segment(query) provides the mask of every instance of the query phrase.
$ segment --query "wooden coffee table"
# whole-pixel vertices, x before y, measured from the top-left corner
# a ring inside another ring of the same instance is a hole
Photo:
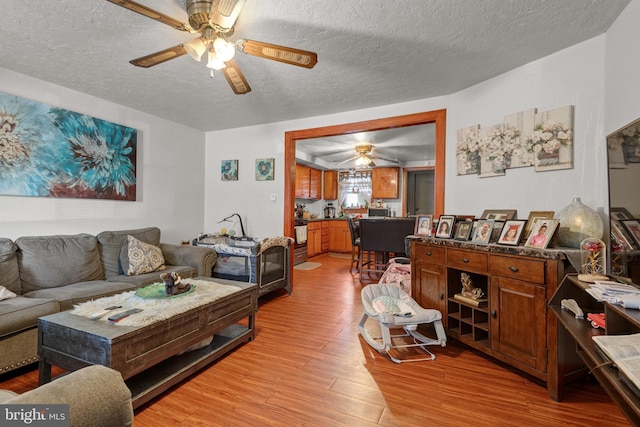
[[[95,321],[66,312],[58,313],[38,318],[39,384],[51,381],[51,365],[59,366],[69,372],[93,364],[100,364],[120,371],[131,391],[133,408],[140,406],[190,375],[244,343],[255,338],[255,315],[257,310],[258,288],[256,284],[219,279],[197,278],[235,286],[241,290],[204,305],[164,320],[145,326],[121,326],[102,321]],[[183,351],[213,334],[215,339],[209,346],[179,355]]]

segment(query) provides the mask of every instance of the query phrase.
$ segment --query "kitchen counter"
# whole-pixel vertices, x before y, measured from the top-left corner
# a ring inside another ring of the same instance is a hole
[[[345,217],[339,218],[319,218],[321,217],[311,219],[310,217],[308,220],[309,222],[324,221],[346,221],[347,219],[346,215]]]

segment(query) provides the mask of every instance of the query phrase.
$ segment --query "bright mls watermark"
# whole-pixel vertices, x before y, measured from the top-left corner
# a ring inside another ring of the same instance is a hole
[[[6,404],[0,406],[0,425],[4,427],[25,426],[50,427],[69,427],[69,405],[63,404],[54,404],[50,405],[42,404]]]

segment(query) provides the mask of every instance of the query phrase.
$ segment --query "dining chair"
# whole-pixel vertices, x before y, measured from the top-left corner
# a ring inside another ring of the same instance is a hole
[[[354,262],[359,273],[360,269],[360,244],[359,229],[359,225],[353,217],[347,216],[351,238],[352,250],[351,258],[350,271],[353,267]]]
[[[381,274],[385,271],[387,262],[389,261],[391,252],[396,256],[402,256],[407,252],[405,242],[405,237],[413,234],[415,222],[415,219],[399,218],[388,218],[380,219],[364,218],[359,221],[360,253],[359,257],[360,259],[359,266],[360,278],[361,282],[364,274]]]

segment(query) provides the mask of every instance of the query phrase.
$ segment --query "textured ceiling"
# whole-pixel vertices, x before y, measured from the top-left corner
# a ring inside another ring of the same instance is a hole
[[[247,0],[231,40],[246,38],[315,51],[318,55],[318,65],[310,70],[240,54],[235,59],[253,90],[247,95],[234,95],[221,73],[211,80],[205,65],[184,56],[148,69],[133,67],[128,61],[189,40],[194,37],[103,0],[1,0],[0,5],[0,66],[205,131],[224,129],[316,116],[450,94],[524,64],[605,32],[630,0],[296,0]],[[137,0],[143,4],[182,21],[187,19],[182,0]]]

